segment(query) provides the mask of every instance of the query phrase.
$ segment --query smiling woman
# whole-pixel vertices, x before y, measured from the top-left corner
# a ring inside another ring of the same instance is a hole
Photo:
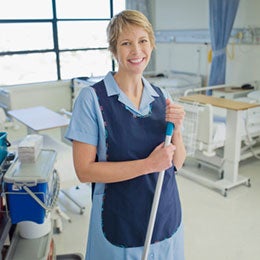
[[[119,69],[115,72],[108,72],[105,78],[91,86],[81,90],[74,104],[71,121],[66,133],[66,138],[73,142],[73,157],[75,169],[80,182],[91,182],[93,186],[93,200],[86,256],[87,260],[136,259],[141,259],[153,196],[159,172],[165,171],[165,180],[161,199],[157,213],[157,221],[155,225],[151,248],[151,255],[156,259],[168,259],[183,260],[183,233],[180,201],[175,174],[176,168],[181,168],[186,154],[181,134],[181,125],[185,114],[182,107],[171,102],[169,94],[150,84],[142,75],[150,60],[151,54],[154,48],[154,36],[152,27],[148,20],[142,13],[132,10],[126,10],[119,13],[112,18],[107,28],[107,34],[109,49],[117,61]],[[166,122],[174,123],[175,131],[168,147],[164,146]]]

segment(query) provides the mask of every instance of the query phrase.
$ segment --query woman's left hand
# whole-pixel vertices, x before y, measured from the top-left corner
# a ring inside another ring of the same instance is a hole
[[[175,131],[178,130],[176,131],[180,130],[181,126],[183,122],[184,116],[185,118],[185,113],[184,109],[181,105],[177,104],[171,102],[170,99],[166,99],[166,121],[168,122],[172,122],[175,126]]]

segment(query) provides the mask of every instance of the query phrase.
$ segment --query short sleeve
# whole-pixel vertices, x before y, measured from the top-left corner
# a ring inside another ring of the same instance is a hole
[[[84,87],[80,92],[74,104],[72,112],[72,116],[68,127],[65,134],[65,138],[82,142],[94,145],[96,146],[98,142],[98,122],[97,117],[98,111],[97,111],[99,107],[95,91],[92,87]]]

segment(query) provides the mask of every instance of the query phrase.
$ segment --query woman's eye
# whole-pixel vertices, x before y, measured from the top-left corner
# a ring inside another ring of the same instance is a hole
[[[149,41],[147,39],[143,39],[142,41],[141,39],[141,43],[147,43]]]
[[[123,42],[122,45],[123,45],[127,46],[131,44],[128,42]]]

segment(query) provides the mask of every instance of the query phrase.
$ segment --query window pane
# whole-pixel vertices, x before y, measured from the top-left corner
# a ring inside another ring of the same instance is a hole
[[[34,82],[38,82],[52,80],[57,80],[56,62],[56,58],[54,53],[45,53],[41,54],[37,54],[17,55],[12,55],[4,56],[0,57],[0,84],[3,85],[18,84]]]
[[[61,19],[62,18],[109,18],[110,16],[110,1],[108,0],[73,0],[75,1],[67,0],[56,0],[57,17]]]
[[[84,48],[88,48],[107,47],[106,34],[106,27],[109,22],[99,21],[87,21],[83,22],[59,22],[58,25],[59,49]]]
[[[4,36],[0,42],[0,52],[8,51],[31,50],[49,49],[53,49],[52,30],[51,24],[44,24],[40,23],[30,24],[23,24],[0,24],[0,35]]]
[[[2,2],[1,0],[0,15],[1,19],[36,19],[51,18],[53,17],[52,12],[52,0],[3,0]]]
[[[100,76],[104,75],[111,70],[111,57],[110,53],[106,50],[99,50],[97,51],[87,51],[67,52],[61,53],[60,57],[61,65],[61,71],[62,79],[68,79],[76,77],[85,76]]]

